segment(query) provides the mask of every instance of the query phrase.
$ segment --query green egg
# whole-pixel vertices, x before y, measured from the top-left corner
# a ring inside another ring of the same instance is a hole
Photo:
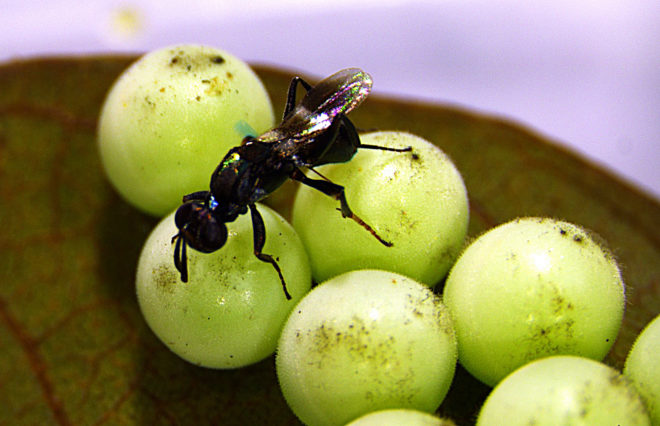
[[[277,374],[284,397],[292,410],[303,423],[317,425],[342,425],[372,411],[394,408],[413,409],[433,413],[443,400],[453,379],[456,363],[456,343],[451,319],[446,308],[441,301],[427,286],[404,276],[390,272],[373,270],[360,270],[339,275],[321,284],[305,296],[293,310],[282,331],[276,357]]]
[[[391,409],[373,412],[363,416],[349,423],[347,426],[399,426],[403,425],[410,426],[455,426],[455,423],[450,420],[437,417],[431,414],[415,410],[405,409]]]
[[[538,360],[524,366],[510,374],[495,387],[485,402],[479,414],[477,426],[497,426],[501,425],[520,426],[533,425],[544,426],[567,425],[597,425],[646,426],[651,424],[640,398],[632,385],[617,371],[599,362],[585,358],[572,356],[553,356]]]
[[[258,134],[272,127],[274,123],[272,106],[262,82],[246,63],[227,52],[206,46],[194,45],[178,45],[156,50],[143,56],[122,73],[109,92],[102,108],[98,129],[98,143],[103,166],[109,179],[119,193],[129,202],[144,212],[161,217],[180,204],[183,195],[208,188],[211,173],[230,148],[239,144],[247,134]]]
[[[574,224],[546,218],[521,218],[496,227],[481,235],[465,249],[450,272],[445,285],[443,297],[455,321],[459,352],[459,362],[475,377],[490,386],[494,386],[505,376],[526,363],[550,355],[577,355],[600,361],[604,358],[616,340],[621,325],[624,309],[624,286],[617,263],[609,251],[594,240],[588,232]]]
[[[624,374],[632,381],[642,398],[650,416],[654,424],[660,425],[660,314],[645,327],[637,338],[627,357],[624,370]]]
[[[314,278],[319,282],[348,271],[362,269],[381,269],[403,274],[432,287],[443,278],[455,260],[463,244],[468,224],[468,200],[465,186],[459,172],[445,153],[429,142],[412,134],[400,132],[377,132],[361,135],[361,143],[396,148],[412,147],[412,152],[392,152],[360,148],[350,162],[326,165],[316,168],[323,176],[344,187],[349,207],[392,246],[386,247],[355,221],[345,218],[337,210],[339,203],[334,199],[320,192],[302,185],[296,195],[293,212],[293,224],[308,250]],[[319,178],[313,174],[308,175],[312,178]]]
[[[274,211],[263,205],[257,205],[266,226],[266,243],[263,251],[277,259],[293,300],[286,300],[278,274],[271,265],[256,258],[253,253],[253,237],[250,215],[242,215],[234,222],[228,224],[228,240],[224,246],[212,253],[201,253],[189,248],[187,252],[189,280],[183,283],[174,265],[172,236],[178,232],[174,222],[174,214],[169,215],[159,223],[145,242],[138,264],[136,283],[139,306],[148,325],[158,338],[176,354],[191,363],[210,368],[235,368],[255,363],[272,354],[276,347],[280,331],[289,313],[311,286],[311,275],[305,250],[292,227]]]

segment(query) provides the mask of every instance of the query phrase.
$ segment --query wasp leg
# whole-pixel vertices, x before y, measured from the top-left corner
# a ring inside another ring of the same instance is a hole
[[[176,268],[180,273],[181,281],[185,283],[188,281],[187,264],[186,242],[181,234],[177,234],[172,238],[172,242],[175,242],[174,257],[174,263]]]
[[[254,255],[260,260],[269,263],[274,267],[278,274],[283,288],[284,294],[289,301],[292,298],[287,289],[285,281],[280,268],[274,258],[270,255],[261,252],[265,244],[266,233],[265,232],[265,226],[262,218],[254,204],[249,204],[250,209],[253,229]]]
[[[325,194],[332,197],[340,202],[340,210],[344,218],[349,218],[353,220],[372,234],[379,242],[390,248],[393,244],[381,238],[371,226],[370,226],[359,217],[353,213],[349,206],[345,197],[345,188],[328,180],[312,179],[305,176],[299,169],[295,169],[290,175],[291,178],[320,191]]]
[[[358,147],[360,149],[369,149],[386,151],[397,152],[408,152],[412,151],[412,147],[410,146],[403,148],[393,148],[382,146],[376,145],[364,144],[360,143]]]
[[[297,86],[299,82],[308,92],[312,87],[312,86],[301,78],[296,75],[292,80],[289,86],[287,96],[287,100],[284,109],[283,118],[286,118],[289,113],[291,113],[296,105],[296,100]]]

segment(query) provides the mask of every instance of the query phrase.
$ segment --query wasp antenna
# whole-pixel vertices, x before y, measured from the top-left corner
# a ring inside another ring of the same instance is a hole
[[[174,254],[174,263],[176,268],[180,273],[180,277],[182,282],[186,283],[188,281],[187,264],[187,258],[186,247],[187,245],[180,233],[173,237],[172,242],[176,239]]]

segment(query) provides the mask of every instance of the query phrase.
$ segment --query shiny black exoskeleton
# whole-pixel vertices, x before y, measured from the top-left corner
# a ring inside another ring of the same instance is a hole
[[[201,191],[186,195],[175,216],[175,223],[180,232],[171,239],[175,242],[174,261],[184,283],[188,280],[186,246],[207,254],[220,249],[227,241],[227,223],[250,210],[253,228],[254,253],[257,258],[272,265],[279,275],[286,298],[291,298],[279,265],[273,257],[262,252],[265,242],[264,222],[255,205],[274,191],[288,179],[293,179],[333,197],[339,201],[342,215],[359,223],[384,245],[392,245],[384,240],[367,224],[352,212],[347,203],[343,187],[325,179],[310,179],[300,169],[331,163],[348,162],[359,148],[365,148],[399,152],[410,151],[410,147],[398,149],[362,144],[357,131],[346,115],[360,104],[369,94],[372,84],[371,76],[359,69],[351,68],[337,72],[313,87],[300,78],[295,76],[290,84],[282,124],[258,137],[247,137],[242,144],[229,151],[211,176],[210,191]],[[308,91],[296,105],[296,92],[299,83]]]

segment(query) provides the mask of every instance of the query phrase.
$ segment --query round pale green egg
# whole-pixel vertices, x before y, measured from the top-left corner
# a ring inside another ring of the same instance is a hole
[[[293,310],[282,331],[276,357],[276,369],[282,392],[291,409],[303,423],[317,425],[342,425],[372,411],[394,408],[407,408],[431,413],[435,411],[445,397],[453,378],[456,362],[456,343],[451,319],[446,308],[438,297],[425,285],[396,273],[372,270],[360,270],[339,275],[319,285],[303,298]]]
[[[638,426],[651,425],[639,395],[632,384],[617,371],[599,362],[585,358],[572,356],[552,356],[535,361],[520,368],[508,376],[496,386],[486,400],[479,414],[477,426],[524,425],[552,426],[559,425],[599,425]]]
[[[272,106],[262,82],[246,63],[225,51],[202,45],[179,45],[158,49],[143,56],[124,71],[109,91],[102,108],[98,129],[98,142],[102,164],[109,179],[119,193],[134,206],[152,215],[163,216],[180,204],[183,195],[208,188],[211,174],[220,161],[231,147],[239,145],[246,135],[260,133],[272,127],[274,123]]]
[[[192,249],[187,249],[188,267],[188,282],[182,282],[174,264],[172,238],[178,231],[174,223],[174,214],[169,215],[158,224],[146,241],[139,259],[136,280],[138,302],[145,320],[157,337],[175,353],[191,363],[210,368],[236,368],[257,362],[274,353],[281,329],[290,311],[311,287],[311,274],[305,250],[292,227],[274,211],[264,205],[256,205],[264,220],[266,231],[266,242],[263,252],[272,255],[279,264],[293,300],[287,300],[278,275],[272,265],[257,259],[253,253],[253,240],[250,215],[242,215],[234,222],[228,223],[228,238],[225,245],[213,253],[201,253]]]
[[[326,165],[316,168],[322,175],[344,188],[349,207],[383,239],[393,245],[387,248],[362,226],[338,212],[339,201],[301,184],[295,199],[292,222],[308,250],[314,279],[319,282],[347,271],[372,268],[400,273],[432,287],[443,278],[455,260],[463,244],[468,225],[468,200],[465,186],[459,172],[446,154],[433,144],[415,135],[401,132],[377,132],[361,135],[361,143],[395,148],[413,147],[411,152],[392,152],[360,148],[350,162]],[[309,178],[319,178],[310,173]]]
[[[632,381],[642,398],[650,416],[653,424],[660,425],[660,314],[645,327],[637,338],[627,357],[624,370],[624,374]]]
[[[454,422],[448,419],[443,419],[429,413],[408,409],[390,409],[378,411],[364,415],[346,425],[349,426],[440,426],[455,426]]]
[[[603,359],[617,338],[624,310],[624,286],[617,263],[608,250],[598,243],[582,228],[567,222],[543,218],[522,218],[503,224],[482,234],[465,249],[450,272],[444,290],[444,299],[455,321],[459,352],[459,361],[473,376],[492,387],[512,371],[526,363],[545,356],[562,354],[582,356],[597,360]]]

